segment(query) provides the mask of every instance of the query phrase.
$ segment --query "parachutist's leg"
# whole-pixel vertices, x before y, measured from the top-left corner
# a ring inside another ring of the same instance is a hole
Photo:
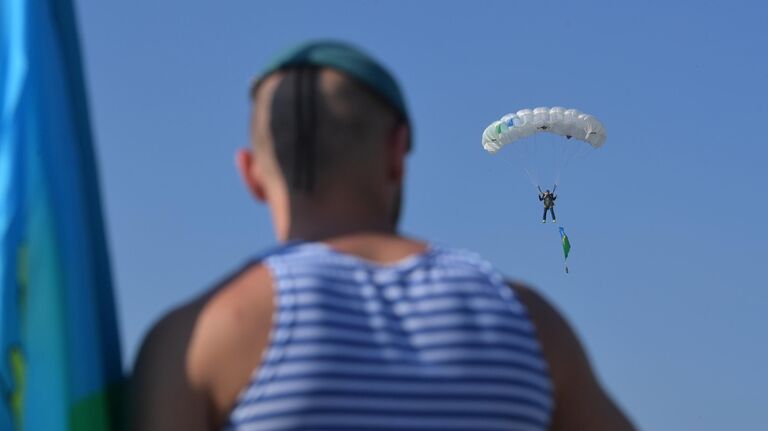
[[[546,220],[547,214],[547,209],[545,206],[542,220],[545,224]]]
[[[553,207],[550,207],[550,211],[553,223],[557,222],[556,221],[556,218]]]

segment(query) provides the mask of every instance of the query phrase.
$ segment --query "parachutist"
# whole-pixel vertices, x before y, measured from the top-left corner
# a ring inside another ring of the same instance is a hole
[[[545,190],[544,192],[540,192],[538,196],[540,201],[543,201],[544,207],[544,211],[543,216],[542,223],[546,223],[547,211],[550,212],[553,223],[556,223],[556,219],[554,211],[554,207],[557,196],[549,190]]]

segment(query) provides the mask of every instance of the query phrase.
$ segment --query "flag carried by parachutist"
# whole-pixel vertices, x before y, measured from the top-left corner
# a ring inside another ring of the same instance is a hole
[[[561,238],[564,256],[564,258],[567,262],[567,260],[571,247],[569,239],[565,232],[563,227],[559,227],[559,231]],[[567,274],[569,271],[566,263],[565,270]]]

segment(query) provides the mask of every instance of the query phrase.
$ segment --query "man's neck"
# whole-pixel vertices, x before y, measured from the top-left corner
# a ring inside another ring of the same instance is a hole
[[[391,235],[396,233],[396,228],[392,225],[391,220],[382,217],[372,218],[347,217],[339,215],[334,216],[332,215],[313,214],[310,216],[294,217],[291,223],[287,239],[289,241],[295,240],[312,241],[316,241],[359,233],[374,233]]]

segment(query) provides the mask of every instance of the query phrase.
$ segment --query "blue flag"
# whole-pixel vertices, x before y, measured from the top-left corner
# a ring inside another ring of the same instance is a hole
[[[122,380],[119,343],[96,171],[73,7],[70,0],[1,0],[0,9],[0,430],[89,430],[115,429],[117,406],[115,395]]]

